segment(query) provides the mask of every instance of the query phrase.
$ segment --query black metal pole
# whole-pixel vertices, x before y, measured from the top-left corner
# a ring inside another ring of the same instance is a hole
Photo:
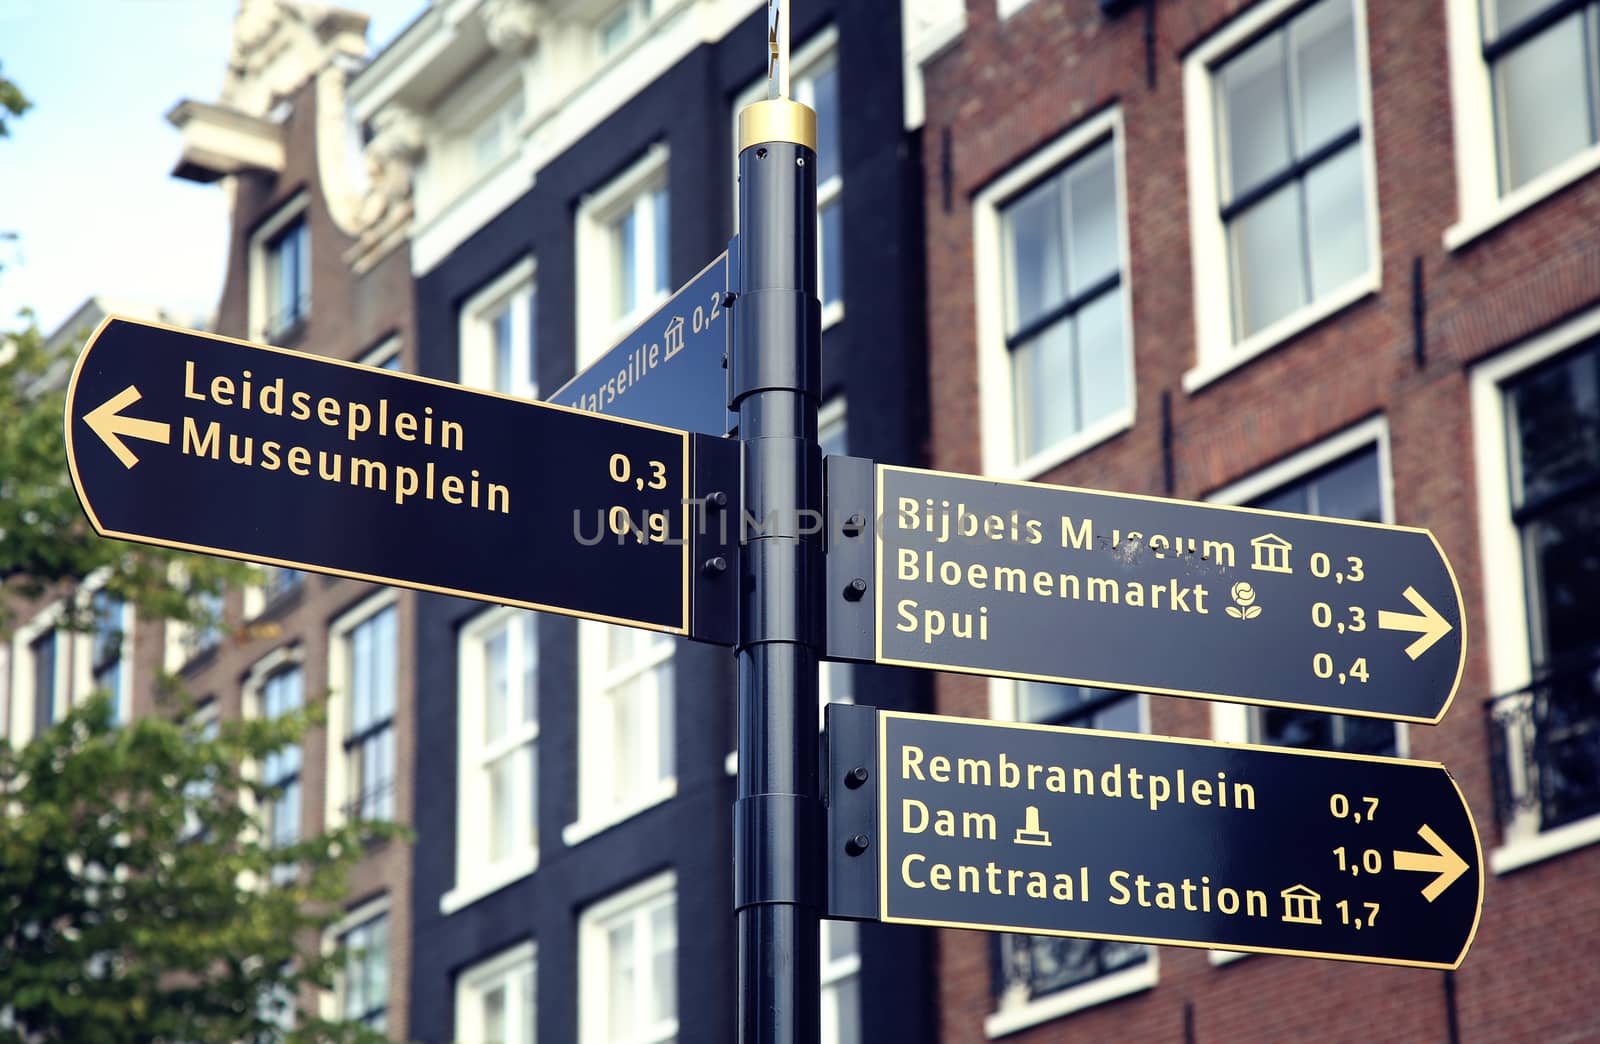
[[[822,472],[816,431],[820,389],[820,305],[817,293],[817,234],[814,112],[782,97],[754,104],[740,113],[738,297],[732,310],[731,407],[738,415],[743,454],[743,495],[740,633],[737,649],[738,774],[734,820],[734,884],[739,953],[739,1040],[744,1044],[815,1044],[819,1034],[819,914],[823,895],[818,740],[818,664],[821,650]]]

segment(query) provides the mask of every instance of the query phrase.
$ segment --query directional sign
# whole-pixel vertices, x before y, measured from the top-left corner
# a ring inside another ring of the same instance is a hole
[[[724,359],[727,348],[728,326],[725,298],[728,288],[729,254],[724,252],[601,358],[549,397],[548,401],[584,410],[717,436],[724,436],[734,424],[727,410]]]
[[[885,712],[878,712],[878,868],[883,921],[1231,949],[1438,968],[1459,967],[1475,932],[1481,910],[1483,868],[1479,838],[1463,796],[1443,765],[1434,763]]]
[[[85,511],[99,534],[684,634],[689,629],[689,434],[476,391],[441,382],[114,316],[101,324],[77,361],[67,392],[66,445],[72,476]]]
[[[1454,574],[1432,534],[1427,530],[880,466],[877,475],[877,556],[876,659],[880,662],[1424,722],[1440,721],[1457,689],[1465,656],[1461,600]]]

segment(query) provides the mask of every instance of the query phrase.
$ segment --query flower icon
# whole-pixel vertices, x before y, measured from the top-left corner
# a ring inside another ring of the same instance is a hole
[[[1226,607],[1226,612],[1234,618],[1244,620],[1253,618],[1261,614],[1262,607],[1254,604],[1256,600],[1256,593],[1249,582],[1239,582],[1234,584],[1231,590],[1231,596],[1236,605]]]

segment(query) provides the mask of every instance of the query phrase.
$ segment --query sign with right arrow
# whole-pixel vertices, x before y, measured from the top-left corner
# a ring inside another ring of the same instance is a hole
[[[849,850],[863,864],[876,854],[881,921],[1196,946],[1435,968],[1459,967],[1482,914],[1483,868],[1479,838],[1464,798],[1444,766],[1436,763],[878,711],[877,835]],[[830,715],[830,735],[848,719]]]
[[[1441,720],[1458,687],[1465,657],[1461,596],[1453,572],[1436,539],[1422,529],[968,476],[881,465],[877,467],[875,655],[876,662],[1432,723]],[[848,579],[830,575],[834,590]]]

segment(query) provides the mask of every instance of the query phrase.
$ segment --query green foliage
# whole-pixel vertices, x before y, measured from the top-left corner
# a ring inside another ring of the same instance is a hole
[[[0,1006],[9,1005],[14,1024],[0,1030],[0,1044],[40,1041],[104,1042],[377,1041],[384,1038],[355,1025],[303,1019],[287,1037],[272,1021],[273,1006],[306,986],[330,987],[340,954],[312,957],[320,931],[337,919],[347,873],[366,845],[397,836],[388,825],[350,826],[282,848],[271,848],[253,807],[264,807],[274,794],[242,769],[301,739],[313,711],[273,719],[223,722],[210,736],[186,717],[146,716],[118,728],[107,700],[96,696],[19,751],[0,742],[0,788],[10,803],[0,815]],[[266,884],[287,864],[298,865],[298,877],[286,884]]]
[[[209,624],[199,593],[218,593],[224,584],[246,582],[252,570],[243,564],[100,538],[93,532],[75,494],[67,467],[63,427],[66,381],[76,349],[51,351],[30,314],[23,313],[24,328],[9,335],[0,332],[0,462],[0,580],[8,597],[0,597],[0,637],[15,625],[18,600],[35,599],[102,569],[108,571],[107,594],[133,603],[143,617]],[[93,621],[79,617],[68,625],[87,628]]]
[[[0,137],[9,137],[8,119],[20,116],[32,106],[31,101],[25,97],[16,83],[0,74]]]

